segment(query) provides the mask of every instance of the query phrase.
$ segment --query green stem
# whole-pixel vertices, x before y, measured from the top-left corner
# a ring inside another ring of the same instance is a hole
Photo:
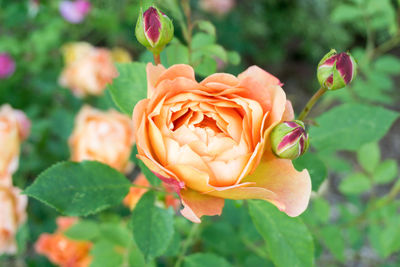
[[[316,102],[327,90],[325,87],[321,87],[311,98],[306,105],[298,117],[298,120],[304,120],[307,116],[310,111]]]
[[[174,267],[180,267],[186,253],[189,247],[195,240],[197,236],[200,229],[200,224],[198,224],[194,223],[189,233],[187,238],[183,244]]]
[[[160,54],[157,54],[153,53],[154,61],[156,65],[162,64],[161,63]]]

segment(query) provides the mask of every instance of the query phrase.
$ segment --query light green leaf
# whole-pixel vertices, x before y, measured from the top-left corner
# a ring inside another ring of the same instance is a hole
[[[142,252],[147,262],[148,261],[163,254],[168,247],[172,239],[174,231],[173,224],[173,217],[171,213],[164,209],[155,206],[155,193],[151,191],[144,194],[139,201],[132,214],[133,235],[137,245]]]
[[[189,62],[189,53],[188,48],[175,39],[165,50],[166,52],[167,62],[169,67],[170,66],[176,64],[188,64]]]
[[[238,65],[240,63],[241,57],[240,59],[240,54],[235,51],[229,51],[228,54],[227,53],[229,63],[231,63],[233,65]]]
[[[386,160],[384,161],[378,165],[373,174],[373,179],[375,183],[379,184],[383,184],[388,183],[392,181],[397,177],[398,173],[398,166],[396,161],[394,160]]]
[[[184,267],[209,267],[213,266],[224,267],[231,267],[232,265],[223,258],[211,253],[196,253],[185,257],[184,262]]]
[[[199,29],[211,35],[215,36],[216,34],[216,29],[214,25],[209,21],[203,20],[199,20],[201,21],[197,21],[197,26],[198,24]]]
[[[378,71],[394,75],[396,75],[400,73],[400,61],[397,57],[389,55],[385,55],[378,58],[373,65],[375,70]]]
[[[118,63],[116,64],[119,76],[113,80],[112,84],[108,85],[112,98],[115,103],[121,111],[130,116],[132,115],[134,107],[139,101],[147,97],[147,86],[146,63],[134,62],[132,63]]]
[[[204,57],[200,64],[195,67],[195,70],[196,74],[197,74],[204,77],[208,76],[216,72],[217,68],[217,64],[215,60],[215,59],[208,57]]]
[[[192,49],[194,50],[201,49],[206,46],[213,45],[215,42],[215,37],[211,35],[203,33],[198,33],[194,35],[192,41]]]
[[[339,191],[347,195],[358,195],[366,192],[370,190],[372,186],[370,181],[364,174],[360,173],[355,173],[347,177],[342,180],[339,186]]]
[[[341,233],[342,233],[341,229],[339,227],[332,225],[327,225],[322,228],[320,234],[321,232],[321,237],[323,240],[323,242],[336,259],[342,262],[345,260],[345,254],[344,254],[346,246],[344,242],[345,239]]]
[[[100,229],[99,229],[101,237],[114,244],[123,247],[128,247],[131,241],[132,241],[132,237],[130,232],[127,228],[122,226],[121,224],[113,223],[104,223],[100,225]]]
[[[341,23],[358,21],[364,14],[363,10],[359,7],[354,5],[344,4],[339,4],[341,5],[336,5],[335,9],[332,11],[331,15],[332,21]]]
[[[362,144],[380,140],[387,132],[390,128],[393,122],[399,117],[399,113],[376,106],[372,106],[352,103],[342,105],[334,108],[326,112],[316,119],[318,126],[314,126],[310,128],[310,144],[318,150],[357,150]]]
[[[96,243],[95,243],[93,247],[90,251],[90,253],[93,257],[92,261],[91,262],[90,267],[117,267],[122,266],[123,260],[123,255],[121,252],[117,252],[116,248],[114,244],[106,241],[102,240]]]
[[[279,267],[296,266],[301,267],[299,266],[309,267],[314,266],[314,246],[312,237],[309,231],[300,218],[293,218],[289,217],[284,213],[280,211],[273,205],[263,200],[249,200],[249,211],[253,221],[258,231],[264,238],[268,245],[268,252],[275,265]]]
[[[380,150],[379,145],[375,142],[371,142],[373,143],[368,143],[362,146],[357,152],[357,157],[358,161],[360,164],[367,172],[372,173],[378,164],[380,160]]]
[[[36,178],[35,182],[24,191],[26,195],[33,197],[50,206],[62,213],[71,216],[84,216],[96,213],[109,207],[120,204],[122,200],[128,192],[131,184],[127,178],[119,172],[105,164],[93,161],[85,161],[80,163],[70,162],[62,162],[54,165],[43,172]]]
[[[98,236],[99,234],[99,227],[97,223],[93,221],[89,220],[81,220],[76,223],[66,230],[65,235],[69,238],[77,240],[92,240]]]
[[[319,188],[323,181],[326,179],[327,175],[327,169],[324,163],[320,160],[318,156],[309,152],[305,154],[297,159],[293,161],[293,163],[295,167],[298,171],[302,171],[303,169],[307,169],[310,175],[312,183],[312,190],[317,192]]]

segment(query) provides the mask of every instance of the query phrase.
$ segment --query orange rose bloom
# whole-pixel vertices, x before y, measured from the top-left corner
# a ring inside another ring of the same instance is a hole
[[[292,120],[294,116],[292,107],[281,87],[278,79],[256,66],[251,67],[237,77],[229,74],[219,73],[209,76],[200,83],[196,81],[193,69],[187,65],[175,65],[166,70],[162,65],[154,66],[149,63],[147,67],[148,83],[148,98],[141,101],[134,107],[133,118],[139,157],[160,179],[175,186],[180,195],[184,208],[180,213],[194,222],[199,222],[202,215],[220,215],[224,204],[224,199],[263,199],[271,202],[290,216],[296,216],[303,212],[307,206],[311,192],[311,179],[306,169],[301,172],[296,171],[290,160],[279,159],[272,153],[269,142],[269,134],[273,127],[283,120]]]
[[[129,159],[134,141],[133,129],[131,120],[126,116],[121,114],[114,110],[110,110],[106,112],[95,109],[89,106],[84,106],[76,117],[74,130],[69,140],[69,144],[71,153],[71,160],[75,161],[92,160],[96,160],[108,165],[122,172],[128,171],[133,167],[129,165]]]
[[[7,104],[0,107],[0,177],[0,184],[11,185],[11,175],[17,170],[18,166],[20,147],[23,140],[26,139],[29,134],[30,128],[30,122],[26,116],[22,111],[13,109]]]
[[[0,185],[0,255],[4,253],[11,254],[16,253],[17,249],[16,241],[15,236],[21,224],[23,224],[26,219],[27,196],[21,195],[21,191],[17,188],[10,186],[4,186]]]
[[[69,239],[63,234],[65,231],[77,221],[75,218],[63,217],[59,217],[57,220],[58,230],[53,234],[42,234],[39,238],[35,245],[35,249],[37,253],[45,255],[51,262],[58,265],[62,267],[88,267],[91,261],[91,257],[89,254],[90,249],[92,245],[90,242],[82,241],[77,241]]]
[[[107,84],[111,83],[113,78],[117,77],[117,71],[114,65],[112,54],[109,50],[94,47],[87,43],[73,43],[64,46],[63,49],[66,66],[59,79],[61,86],[71,89],[75,95],[80,97],[88,95],[101,95],[106,87]]]

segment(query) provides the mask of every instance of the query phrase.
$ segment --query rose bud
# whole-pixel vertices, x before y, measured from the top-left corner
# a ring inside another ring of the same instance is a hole
[[[323,57],[318,66],[317,73],[318,80],[321,86],[329,90],[335,90],[340,89],[344,87],[352,81],[356,75],[356,71],[357,65],[355,59],[348,53],[344,53],[344,52],[337,54],[336,50],[332,49],[330,52]]]
[[[4,79],[9,77],[14,73],[15,69],[15,63],[13,59],[9,54],[5,53],[0,53],[0,79]]]
[[[298,120],[293,121],[286,121],[279,124],[273,129],[270,136],[271,142],[271,146],[274,153],[276,155],[280,158],[289,159],[293,160],[305,153],[308,147],[308,136],[303,122]]]
[[[162,51],[166,44],[170,42],[173,37],[174,32],[174,28],[171,20],[163,13],[154,7],[151,7],[144,12],[141,10],[136,26],[135,32],[137,40],[154,54],[158,54]]]

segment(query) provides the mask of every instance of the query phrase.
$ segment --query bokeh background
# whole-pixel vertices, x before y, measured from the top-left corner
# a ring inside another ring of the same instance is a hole
[[[396,0],[229,0],[220,1],[200,0],[191,2],[193,18],[212,22],[216,30],[216,43],[231,53],[229,62],[222,62],[216,53],[214,61],[198,78],[216,70],[237,74],[251,65],[258,65],[278,77],[284,84],[284,88],[298,113],[308,99],[319,87],[316,77],[316,67],[320,59],[332,48],[341,51],[350,51],[359,63],[359,73],[356,81],[346,88],[331,93],[322,100],[311,114],[312,118],[341,103],[356,102],[382,106],[389,109],[400,111],[399,79],[400,75],[400,3]],[[85,103],[103,109],[114,107],[109,94],[96,97],[76,98],[70,90],[59,85],[59,77],[64,65],[61,47],[68,42],[84,41],[98,47],[121,47],[129,52],[134,61],[146,61],[152,58],[135,39],[134,29],[141,4],[149,5],[149,1],[121,0],[90,0],[92,8],[82,22],[75,24],[68,22],[60,13],[58,0],[0,0],[0,52],[7,52],[15,59],[16,69],[13,75],[0,81],[0,104],[8,103],[13,107],[24,111],[33,123],[30,138],[22,146],[19,168],[13,179],[15,185],[23,189],[31,183],[40,172],[58,161],[67,160],[70,156],[67,140],[72,131],[76,114]],[[388,193],[398,178],[398,167],[400,159],[400,121],[396,121],[385,137],[378,142],[367,144],[357,151],[318,154],[325,180],[315,194],[307,212],[301,216],[313,234],[317,266],[400,266],[400,202],[393,196],[389,204],[378,210],[369,211],[367,207]],[[196,249],[225,256],[235,266],[273,266],[262,254],[254,252],[254,246],[261,248],[265,245],[249,223],[249,219],[239,211],[242,203],[229,202],[222,218],[211,219],[205,224]],[[33,245],[41,233],[54,231],[57,212],[30,198],[28,209],[28,220],[19,236],[20,252],[15,256],[0,256],[0,266],[53,266],[46,258],[35,253]],[[356,177],[360,173],[369,178],[379,174],[363,169],[370,164],[384,164],[382,178],[366,185]],[[164,12],[174,19],[174,0],[163,0],[159,5]],[[175,37],[182,43],[186,43],[179,23],[175,23]],[[178,218],[184,236],[188,223]],[[158,266],[169,266],[169,259],[160,259]],[[232,238],[238,231],[244,235],[240,240]],[[112,217],[111,213],[103,213],[101,219]],[[373,159],[364,160],[362,155],[372,155]],[[126,210],[116,210],[121,214],[127,214]]]

